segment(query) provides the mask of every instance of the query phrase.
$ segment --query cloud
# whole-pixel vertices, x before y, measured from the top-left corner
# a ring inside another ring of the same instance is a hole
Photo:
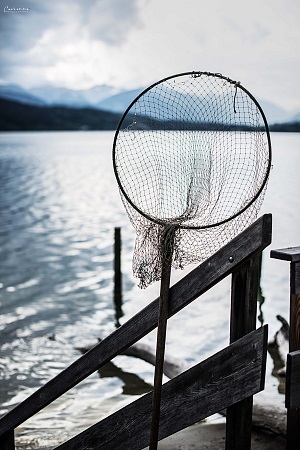
[[[77,5],[79,11],[78,23],[83,26],[88,35],[91,40],[98,40],[110,45],[119,45],[126,38],[128,33],[135,27],[141,25],[138,5],[140,2],[134,0],[124,2],[124,0],[100,0],[87,4],[82,2]]]
[[[3,7],[8,1],[0,0],[1,77],[7,81],[20,84],[26,87],[41,84],[53,84],[73,88],[85,88],[104,83],[122,87],[133,88],[143,86],[174,73],[196,70],[219,72],[238,80],[256,96],[274,101],[289,109],[299,107],[300,87],[298,82],[300,69],[299,51],[300,41],[300,29],[298,23],[300,12],[300,0],[255,0],[241,5],[240,0],[212,0],[208,2],[200,0],[100,0],[63,2],[56,0],[45,2],[34,0],[22,0],[22,6],[30,7],[30,12],[25,14],[3,13]]]
[[[134,27],[142,26],[139,17],[139,6],[142,1],[134,0],[127,1],[117,0],[92,0],[87,3],[79,0],[75,0],[71,3],[54,0],[44,3],[37,0],[24,0],[24,7],[31,9],[27,12],[22,13],[12,12],[3,12],[8,0],[0,0],[0,38],[1,42],[0,57],[1,61],[0,78],[16,77],[16,69],[25,75],[31,66],[33,68],[32,79],[37,74],[39,66],[41,70],[46,66],[52,67],[59,62],[59,58],[65,58],[67,52],[61,50],[73,46],[75,51],[85,45],[86,51],[96,42],[111,46],[116,46],[126,41],[128,35]]]

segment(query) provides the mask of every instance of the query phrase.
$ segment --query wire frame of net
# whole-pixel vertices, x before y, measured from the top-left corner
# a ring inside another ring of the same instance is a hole
[[[123,115],[115,135],[113,147],[113,164],[123,203],[137,234],[133,260],[133,273],[140,281],[140,288],[160,279],[163,259],[162,238],[169,227],[175,230],[172,263],[174,268],[182,268],[191,263],[203,261],[224,245],[256,219],[264,197],[271,164],[271,144],[267,122],[261,107],[255,99],[241,84],[221,75],[207,72],[188,72],[165,78],[146,89],[134,100]]]

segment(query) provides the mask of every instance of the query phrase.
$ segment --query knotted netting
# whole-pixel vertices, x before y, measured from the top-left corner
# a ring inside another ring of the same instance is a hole
[[[133,101],[123,116],[116,132],[113,147],[113,164],[122,199],[130,219],[136,231],[136,240],[133,261],[133,274],[140,279],[140,287],[144,287],[161,278],[164,251],[166,247],[166,230],[173,229],[172,266],[180,269],[189,264],[205,260],[255,220],[264,198],[271,161],[271,148],[268,127],[263,111],[256,100],[241,84],[219,74],[204,72],[190,72],[169,77],[154,84],[144,91]]]

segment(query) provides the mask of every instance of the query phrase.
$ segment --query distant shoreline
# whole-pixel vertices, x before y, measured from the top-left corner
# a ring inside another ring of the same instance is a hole
[[[82,108],[75,108],[64,106],[42,106],[32,105],[2,98],[0,98],[0,131],[115,131],[123,114],[88,107]],[[269,125],[270,132],[300,132],[300,122],[289,122],[287,123],[278,123]],[[159,127],[157,120],[156,126],[154,122],[154,128]]]

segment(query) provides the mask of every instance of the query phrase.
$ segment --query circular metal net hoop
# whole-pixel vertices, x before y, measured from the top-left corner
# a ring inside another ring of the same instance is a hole
[[[133,274],[140,279],[140,287],[146,287],[152,282],[160,279],[163,259],[162,239],[168,226],[175,230],[172,266],[180,269],[188,264],[205,260],[255,220],[262,203],[271,165],[271,149],[269,131],[263,111],[252,95],[238,83],[218,74],[203,72],[190,72],[169,77],[152,85],[133,101],[123,116],[116,132],[113,147],[113,164],[122,199],[130,219],[137,233],[133,262]]]

